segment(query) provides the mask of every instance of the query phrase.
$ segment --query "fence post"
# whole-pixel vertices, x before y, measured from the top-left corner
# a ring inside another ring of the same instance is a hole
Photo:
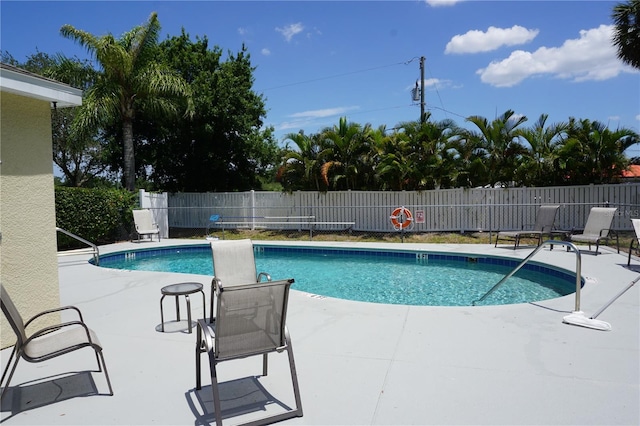
[[[251,189],[250,193],[251,215],[251,231],[255,230],[255,214],[256,216],[255,207],[255,191]]]

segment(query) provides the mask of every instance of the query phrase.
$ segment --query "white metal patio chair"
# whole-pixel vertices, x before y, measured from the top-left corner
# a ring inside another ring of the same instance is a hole
[[[559,205],[543,205],[538,208],[535,224],[532,229],[528,230],[512,231],[499,231],[496,236],[495,246],[496,248],[500,238],[514,240],[514,250],[519,246],[521,238],[526,237],[536,238],[539,246],[542,242],[543,235],[550,234],[553,229],[555,218]]]
[[[198,321],[196,345],[196,389],[201,390],[201,354],[208,353],[214,405],[214,412],[217,426],[222,426],[223,415],[217,370],[219,362],[259,355],[263,355],[263,377],[268,373],[268,354],[272,352],[287,352],[295,402],[295,407],[283,412],[268,415],[246,424],[258,425],[267,424],[303,415],[300,395],[291,341],[286,325],[286,318],[289,290],[294,279],[265,282],[252,282],[248,284],[225,287],[225,283],[218,283],[215,288],[217,303],[216,316],[212,323],[204,319]]]
[[[133,215],[136,233],[138,234],[138,242],[142,239],[140,238],[148,235],[153,242],[153,235],[158,235],[158,242],[161,239],[159,226],[155,222],[151,211],[147,209],[139,209],[137,210],[133,210]]]
[[[228,289],[230,286],[260,282],[263,280],[271,281],[271,277],[268,273],[264,272],[257,273],[255,262],[255,258],[253,244],[250,239],[244,239],[240,240],[217,240],[210,243],[212,251],[212,256],[214,271],[214,276],[211,284],[210,307],[210,321],[213,322],[214,316],[214,301],[217,285],[224,284]]]
[[[34,316],[25,323],[4,287],[0,284],[0,302],[2,310],[16,335],[17,340],[12,351],[1,379],[0,384],[6,383],[0,393],[0,400],[8,388],[18,363],[21,358],[28,362],[35,363],[44,361],[81,349],[89,347],[95,351],[99,372],[104,371],[109,390],[109,395],[114,395],[102,351],[102,347],[96,334],[85,324],[80,310],[72,305],[44,311]],[[77,313],[78,319],[51,326],[47,326],[28,335],[26,330],[33,321],[45,315],[70,309]],[[15,355],[15,363],[11,363]],[[5,377],[9,374],[5,383]]]
[[[582,233],[578,234],[573,234],[568,237],[571,242],[576,242],[587,243],[590,251],[592,243],[596,245],[595,252],[597,256],[600,243],[609,241],[611,235],[615,236],[617,251],[619,254],[619,240],[617,232],[611,229],[611,225],[615,216],[617,208],[613,207],[593,207],[590,211],[585,227]]]

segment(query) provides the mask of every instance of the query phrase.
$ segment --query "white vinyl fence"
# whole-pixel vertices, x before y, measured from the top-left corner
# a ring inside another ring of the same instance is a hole
[[[390,232],[394,230],[390,217],[395,208],[404,206],[413,213],[413,222],[406,232],[457,232],[511,230],[522,229],[534,223],[538,206],[542,204],[560,204],[555,224],[557,229],[570,230],[583,228],[591,206],[609,206],[618,208],[612,227],[617,230],[632,230],[630,218],[640,217],[640,183],[629,184],[531,188],[491,188],[388,192],[378,191],[296,192],[292,193],[270,192],[200,193],[168,194],[166,206],[148,206],[167,219],[168,228],[207,228],[213,219],[226,227],[281,229],[349,230],[367,232]]]

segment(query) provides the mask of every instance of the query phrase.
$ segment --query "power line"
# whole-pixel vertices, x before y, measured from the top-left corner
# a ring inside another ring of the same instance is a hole
[[[336,78],[357,74],[376,70],[390,67],[400,65],[406,65],[412,61],[405,62],[400,62],[364,69],[350,72],[317,78],[313,79],[290,83],[278,86],[267,88],[262,90],[263,92],[298,85],[305,84]]]

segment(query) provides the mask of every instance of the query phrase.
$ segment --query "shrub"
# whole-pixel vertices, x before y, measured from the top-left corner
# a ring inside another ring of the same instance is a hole
[[[135,195],[125,190],[105,189],[93,189],[59,187],[55,188],[56,226],[81,237],[95,244],[105,244],[128,238],[132,227],[132,215],[131,211],[136,205],[137,200]],[[82,247],[85,245],[58,232],[58,249],[64,249]]]

